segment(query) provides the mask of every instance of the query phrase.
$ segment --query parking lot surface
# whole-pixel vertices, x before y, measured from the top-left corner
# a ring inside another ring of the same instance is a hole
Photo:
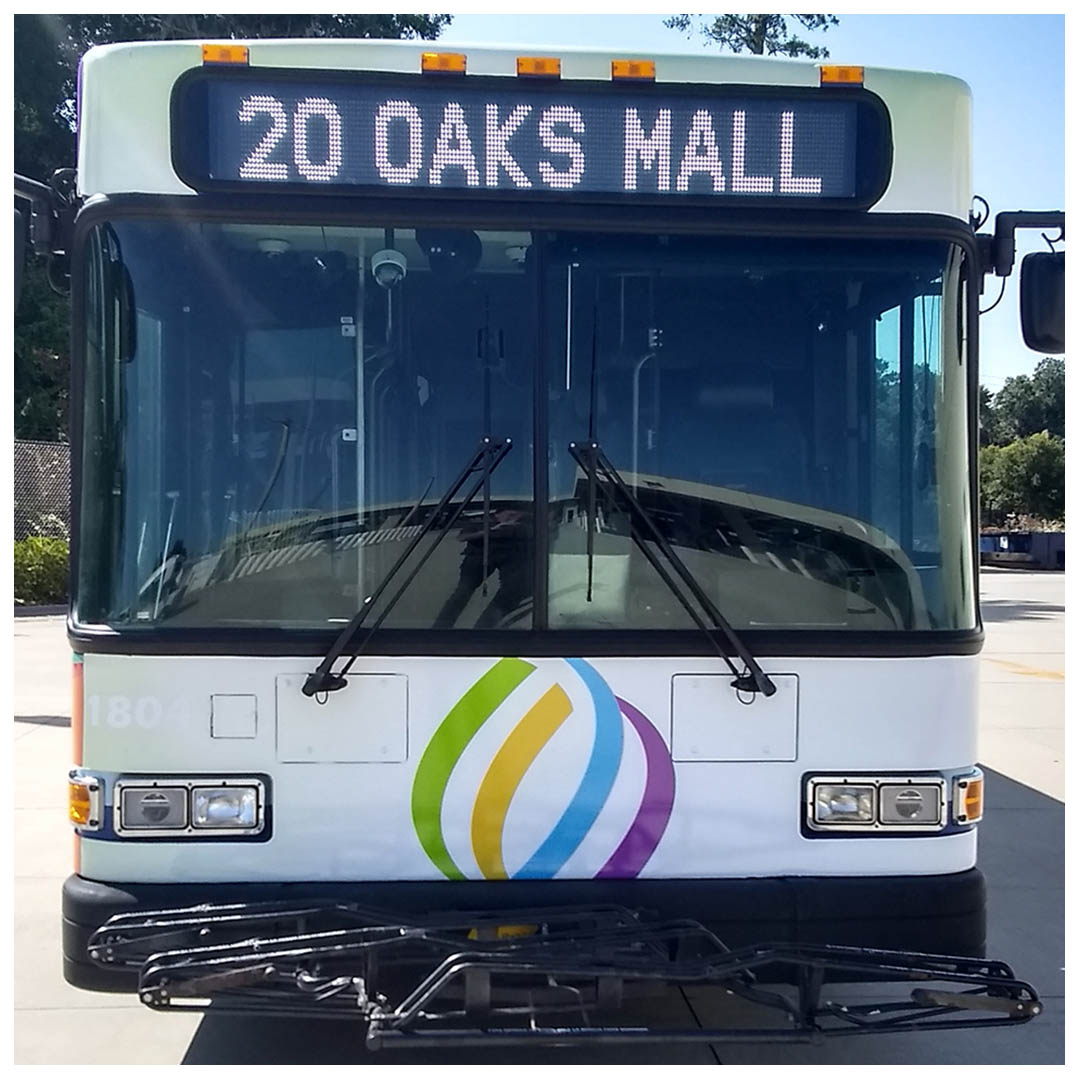
[[[987,812],[979,834],[979,863],[989,881],[989,954],[1008,962],[1038,988],[1046,1007],[1042,1016],[1021,1028],[977,1032],[923,1033],[838,1040],[822,1046],[657,1046],[501,1051],[478,1050],[365,1053],[358,1025],[153,1013],[130,997],[87,993],[66,985],[60,971],[60,888],[72,860],[64,780],[70,757],[69,654],[62,617],[22,618],[15,620],[15,1059],[18,1064],[431,1063],[584,1063],[1051,1064],[1064,1062],[1064,575],[990,570],[982,574],[982,607],[987,636],[981,663],[981,762],[987,771]],[[682,1026],[713,1025],[718,1004],[715,993],[673,991],[650,1005]]]

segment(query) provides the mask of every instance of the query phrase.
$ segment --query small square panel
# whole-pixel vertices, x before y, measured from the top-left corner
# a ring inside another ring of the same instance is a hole
[[[255,739],[257,732],[257,711],[255,695],[238,695],[214,694],[211,698],[211,733],[213,738],[240,739]]]

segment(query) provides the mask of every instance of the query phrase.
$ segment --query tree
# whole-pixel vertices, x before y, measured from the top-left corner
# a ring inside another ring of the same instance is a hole
[[[994,398],[993,407],[996,442],[1007,442],[1043,431],[1064,438],[1065,400],[1065,374],[1064,359],[1056,357],[1044,357],[1038,364],[1032,376],[1025,375],[1010,377]]]
[[[79,57],[93,45],[122,41],[283,37],[348,38],[435,38],[451,20],[451,15],[265,15],[255,14],[233,15],[85,15],[15,15],[15,170],[45,180],[54,169],[74,165],[74,104]]]
[[[79,57],[92,45],[118,41],[282,37],[435,38],[450,21],[451,15],[34,15],[14,16],[15,172],[45,181],[58,169],[75,165],[75,98]],[[43,267],[31,260],[15,321],[15,437],[53,440],[67,438],[69,304],[48,289]]]
[[[711,22],[701,20],[697,29],[706,39],[737,54],[745,51],[759,55],[778,55],[816,59],[829,57],[828,48],[817,46],[788,33],[787,18],[794,18],[806,30],[823,33],[840,22],[836,16],[824,14],[783,16],[778,14],[752,14],[748,15],[721,15],[713,17]],[[664,20],[664,26],[693,35],[693,19],[703,17],[680,14]]]
[[[16,438],[50,441],[66,441],[68,429],[68,385],[69,305],[66,297],[56,294],[47,282],[45,264],[39,260],[31,260],[26,269],[21,300],[15,314],[14,369],[14,425]]]
[[[980,452],[980,483],[984,516],[1001,525],[1010,517],[1030,516],[1047,521],[1063,521],[1065,514],[1065,440],[1044,431],[1014,441],[1004,446],[984,446]]]

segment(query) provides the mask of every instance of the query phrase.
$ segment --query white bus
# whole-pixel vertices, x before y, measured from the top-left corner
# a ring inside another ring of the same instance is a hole
[[[969,89],[950,76],[750,58],[471,48],[461,55],[414,42],[320,41],[120,44],[92,49],[81,62],[77,178],[67,196],[16,180],[16,192],[35,201],[34,246],[65,255],[73,299],[73,569],[69,630],[74,656],[73,873],[63,888],[64,974],[77,987],[136,990],[148,1006],[350,1016],[365,1023],[370,1047],[426,1042],[790,1038],[1027,1021],[1041,1010],[1036,992],[1003,962],[985,960],[985,883],[975,861],[983,778],[977,766],[977,323],[984,274],[1011,272],[1016,227],[1063,225],[1063,214],[998,215],[996,232],[978,234],[972,208]],[[688,1032],[620,1021],[623,994],[650,984],[707,983],[776,1013],[776,1022]],[[1024,330],[1041,349],[1063,349],[1062,254],[1024,267]],[[826,1002],[821,984],[873,978],[903,984],[872,1004]]]

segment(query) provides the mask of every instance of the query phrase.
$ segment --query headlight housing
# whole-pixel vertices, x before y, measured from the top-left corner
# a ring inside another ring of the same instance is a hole
[[[833,775],[829,776],[810,776],[805,779],[804,826],[813,832],[920,832],[939,831],[946,827],[946,780],[943,776]]]
[[[192,838],[241,837],[263,838],[268,819],[267,780],[249,776],[235,777],[209,776],[203,777],[142,776],[117,779],[113,787],[113,830],[118,837],[144,838],[149,837],[182,841]]]

